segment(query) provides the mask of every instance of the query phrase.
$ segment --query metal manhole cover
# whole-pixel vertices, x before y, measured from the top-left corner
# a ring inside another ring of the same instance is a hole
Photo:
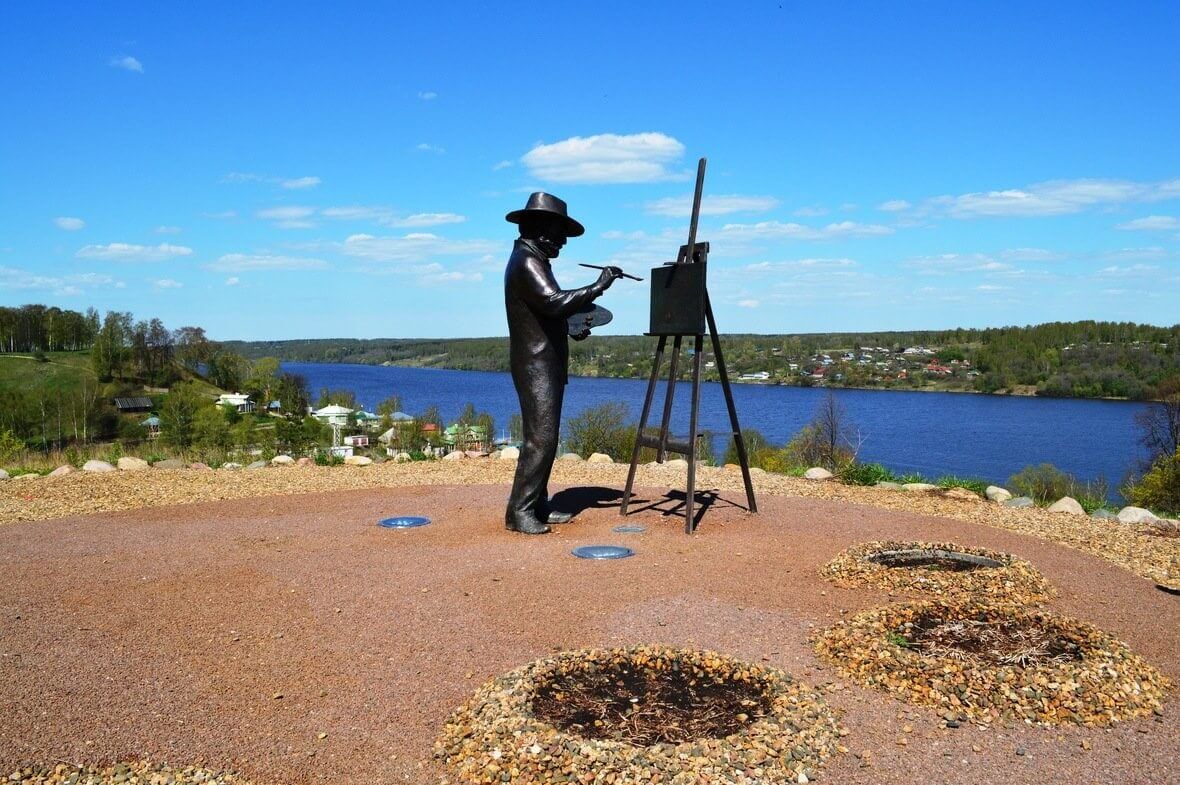
[[[641,525],[628,525],[626,524],[617,526],[612,529],[613,532],[626,534],[637,533],[642,533],[646,532],[646,527]]]
[[[617,559],[626,558],[632,556],[635,552],[630,548],[621,546],[603,545],[589,545],[579,547],[572,550],[572,554],[578,558],[602,560],[603,559]]]
[[[418,527],[428,525],[431,521],[429,518],[420,516],[398,516],[379,520],[377,524],[379,527],[386,528],[401,529]]]

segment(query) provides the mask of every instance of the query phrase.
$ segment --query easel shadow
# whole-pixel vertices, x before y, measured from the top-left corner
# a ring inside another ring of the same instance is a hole
[[[666,516],[675,516],[683,521],[687,498],[685,491],[672,489],[659,499],[648,501],[632,496],[630,507],[626,517],[651,510],[655,510]],[[695,508],[693,520],[693,530],[697,529],[706,513],[715,505],[726,508],[731,508],[746,511],[746,507],[721,497],[716,490],[697,490],[695,494]]]
[[[568,488],[557,492],[551,497],[550,504],[555,509],[576,514],[588,509],[601,509],[619,506],[623,493],[617,489],[595,486],[585,486]]]

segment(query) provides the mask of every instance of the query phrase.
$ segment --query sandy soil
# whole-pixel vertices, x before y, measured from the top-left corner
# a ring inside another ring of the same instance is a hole
[[[666,491],[647,489],[628,522],[648,525],[644,535],[616,535],[618,484],[565,490],[557,501],[583,513],[552,536],[527,538],[502,529],[506,485],[382,488],[250,498],[104,513],[0,526],[0,772],[26,762],[102,762],[142,758],[239,770],[258,783],[438,782],[429,751],[444,718],[486,679],[555,650],[656,642],[703,647],[774,664],[829,690],[829,701],[843,711],[849,749],[822,773],[824,782],[1180,782],[1180,719],[1169,703],[1163,716],[1121,724],[1111,729],[1015,727],[940,729],[938,714],[853,686],[819,663],[807,641],[809,634],[847,613],[891,601],[883,590],[837,588],[818,577],[822,565],[854,542],[875,539],[950,541],[1011,552],[1031,561],[1061,592],[1049,607],[1086,620],[1124,639],[1173,681],[1180,680],[1180,613],[1177,599],[1105,559],[993,526],[831,500],[762,495],[756,517],[731,504],[742,496],[723,491],[694,537],[685,536]],[[637,556],[612,563],[575,560],[568,551],[587,543],[627,543]],[[418,513],[435,519],[429,527],[402,531],[378,529],[378,517]]]

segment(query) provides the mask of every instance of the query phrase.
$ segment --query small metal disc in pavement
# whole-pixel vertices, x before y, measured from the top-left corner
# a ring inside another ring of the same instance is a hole
[[[611,530],[614,532],[627,534],[642,533],[646,532],[646,527],[641,525],[630,524],[618,525]]]
[[[399,529],[419,527],[427,525],[431,522],[429,518],[418,516],[399,516],[382,519],[377,523],[378,527]]]
[[[589,545],[587,546],[581,546],[572,550],[572,554],[578,558],[599,560],[604,559],[618,559],[630,557],[635,552],[630,548],[620,546],[604,545]]]

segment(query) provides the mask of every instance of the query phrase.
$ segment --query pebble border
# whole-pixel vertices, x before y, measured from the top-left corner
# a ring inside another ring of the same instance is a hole
[[[1074,724],[1097,726],[1162,713],[1162,700],[1171,683],[1121,641],[1085,622],[1039,610],[1019,610],[1009,606],[934,601],[899,604],[865,611],[820,633],[815,639],[815,651],[857,684],[890,693],[907,702],[937,708],[947,721],[972,721],[981,725],[1011,721],[1024,721],[1041,725]],[[1043,624],[1082,648],[1082,660],[1042,664],[1029,667],[980,665],[951,658],[922,655],[890,641],[889,636],[905,629],[903,625],[929,613],[964,616],[985,621],[1025,621]]]
[[[1056,590],[1031,563],[1007,553],[949,543],[885,541],[873,541],[858,544],[847,549],[820,569],[823,577],[839,586],[848,587],[873,586],[891,591],[950,599],[958,597],[984,602],[997,602],[1021,605],[1036,605],[1056,595]],[[912,550],[945,550],[988,558],[1002,563],[1004,567],[978,569],[959,572],[918,568],[893,568],[872,562],[867,557],[883,551]]]
[[[487,682],[447,720],[433,752],[462,783],[611,783],[615,785],[673,784],[711,782],[776,784],[804,782],[834,753],[846,751],[837,741],[844,732],[819,693],[779,669],[744,662],[715,652],[654,646],[569,651],[535,661]],[[555,678],[591,667],[621,665],[660,669],[691,668],[729,680],[763,682],[771,697],[771,711],[730,737],[639,747],[617,741],[591,739],[560,730],[534,716],[530,703],[538,688]]]
[[[148,761],[129,762],[104,766],[58,763],[50,765],[26,765],[7,773],[6,785],[109,785],[138,783],[142,785],[184,785],[188,783],[200,783],[204,785],[250,785],[250,781],[233,771],[219,771],[196,767],[175,767],[164,764],[154,764]]]

